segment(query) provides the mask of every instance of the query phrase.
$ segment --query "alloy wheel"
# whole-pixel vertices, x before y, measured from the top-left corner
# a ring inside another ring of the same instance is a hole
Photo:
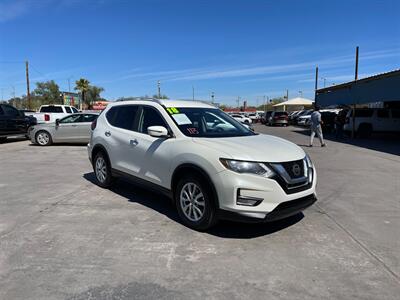
[[[180,204],[182,211],[187,218],[191,221],[196,222],[202,219],[204,215],[206,206],[205,207],[205,202],[203,193],[198,185],[192,182],[187,182],[182,188],[180,194]]]
[[[96,178],[97,178],[99,182],[103,183],[106,181],[107,177],[107,166],[105,161],[103,157],[99,156],[96,160],[95,167]]]
[[[50,135],[45,132],[40,132],[37,137],[37,142],[41,145],[43,146],[48,144],[50,140]]]

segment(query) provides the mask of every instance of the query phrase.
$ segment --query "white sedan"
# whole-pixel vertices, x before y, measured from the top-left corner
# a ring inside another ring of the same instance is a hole
[[[238,121],[242,123],[249,124],[253,123],[252,122],[251,118],[245,116],[240,114],[231,114],[231,118],[232,117]]]

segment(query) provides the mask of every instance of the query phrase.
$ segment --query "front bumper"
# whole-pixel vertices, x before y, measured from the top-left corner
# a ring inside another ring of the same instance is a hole
[[[316,194],[312,194],[302,198],[281,203],[272,211],[268,213],[262,218],[255,216],[250,213],[245,213],[235,212],[224,210],[218,210],[219,218],[226,220],[238,221],[252,223],[262,223],[271,222],[279,220],[293,216],[299,213],[313,204],[317,201]]]
[[[290,207],[290,215],[295,214],[313,204],[316,200],[315,190],[317,181],[317,175],[314,167],[313,172],[313,179],[311,183],[303,188],[295,189],[291,191],[285,190],[277,180],[250,174],[239,174],[229,170],[225,170],[214,175],[212,179],[215,185],[221,217],[231,219],[230,215],[236,215],[236,217],[247,219],[253,219],[256,221],[269,221],[287,216],[288,210],[281,209],[286,206]],[[251,198],[263,199],[260,203],[254,206],[246,206],[237,204],[238,195]]]

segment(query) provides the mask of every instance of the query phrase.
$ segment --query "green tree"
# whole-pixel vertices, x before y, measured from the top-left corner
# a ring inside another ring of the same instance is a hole
[[[161,97],[158,97],[158,95],[154,94],[152,98],[157,99],[168,99],[170,98],[166,95],[164,94],[159,96]]]
[[[37,82],[36,84],[36,88],[33,92],[33,93],[38,99],[41,104],[62,104],[62,100],[61,95],[59,88],[59,86],[53,81],[55,80],[49,80],[51,81],[41,82]]]
[[[90,101],[87,104],[86,100],[87,101],[85,96],[89,89],[90,84],[89,80],[82,78],[81,78],[75,82],[75,88],[73,89],[80,91],[81,95],[82,102],[86,104],[89,109],[91,108]]]
[[[87,96],[87,102],[90,103],[90,106],[94,106],[93,105],[95,101],[99,101],[101,100],[101,96],[100,95],[104,90],[104,88],[92,85],[89,85],[86,96]]]

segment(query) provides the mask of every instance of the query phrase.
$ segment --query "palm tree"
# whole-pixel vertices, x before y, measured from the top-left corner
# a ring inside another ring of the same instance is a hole
[[[89,86],[88,93],[87,93],[89,97],[88,101],[93,105],[94,102],[100,100],[101,96],[100,98],[101,91],[102,93],[104,90],[104,88],[95,86]]]
[[[75,82],[76,87],[73,89],[78,90],[82,93],[81,94],[82,101],[80,109],[82,109],[82,103],[85,103],[85,95],[86,93],[89,89],[90,82],[87,79],[81,78]],[[90,109],[90,101],[88,104],[88,108]]]

